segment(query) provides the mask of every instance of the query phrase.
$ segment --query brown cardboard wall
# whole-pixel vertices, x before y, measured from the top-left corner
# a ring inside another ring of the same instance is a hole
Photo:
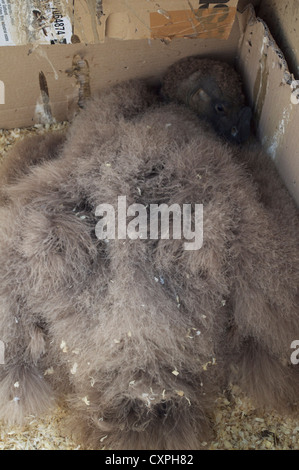
[[[299,79],[299,0],[262,0],[260,7],[258,10],[258,14],[268,25],[278,45],[281,49],[285,56],[291,72],[294,74],[295,78]]]
[[[299,82],[295,80],[289,69],[284,57],[273,38],[266,24],[254,15],[252,9],[249,8],[244,15],[238,15],[241,32],[244,28],[244,35],[240,43],[238,58],[238,63],[243,76],[250,101],[254,111],[254,115],[258,136],[264,147],[275,163],[287,187],[299,205],[299,147],[297,141],[299,117]]]
[[[5,103],[0,108],[0,128],[24,127],[39,122],[46,122],[51,116],[58,121],[70,118],[78,101],[82,98],[82,93],[87,96],[108,85],[127,79],[152,76],[158,76],[164,72],[169,65],[184,56],[195,54],[218,57],[229,61],[233,61],[237,53],[239,37],[239,24],[235,21],[229,40],[209,39],[173,39],[170,43],[159,40],[153,40],[149,39],[120,41],[115,39],[107,39],[104,44],[43,45],[33,48],[29,46],[0,47],[0,62],[2,66],[0,72],[0,80],[5,84]]]

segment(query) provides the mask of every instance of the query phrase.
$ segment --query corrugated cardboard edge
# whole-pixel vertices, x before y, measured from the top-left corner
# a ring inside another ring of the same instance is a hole
[[[255,121],[257,125],[257,134],[264,147],[275,163],[282,178],[299,206],[299,148],[297,140],[299,117],[299,83],[289,71],[288,66],[283,54],[279,48],[264,21],[256,17],[252,6],[249,5],[239,17],[240,27],[243,34],[240,40],[238,63],[244,77],[246,89],[254,112]]]

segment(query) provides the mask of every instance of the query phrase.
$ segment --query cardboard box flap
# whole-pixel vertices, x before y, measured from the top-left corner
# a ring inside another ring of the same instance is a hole
[[[168,39],[184,37],[212,38],[227,39],[231,31],[235,18],[238,0],[220,0],[207,2],[202,0],[162,0],[158,3],[154,0],[54,0],[50,1],[46,0],[0,0],[0,46],[55,44],[66,44],[77,43],[92,44],[104,42],[106,38],[111,38],[123,40],[140,39]]]
[[[171,0],[161,0],[157,2],[154,0],[129,0],[125,2],[118,0],[102,0],[105,25],[105,36],[110,38],[119,39],[142,39],[146,38],[157,39],[165,39],[170,40],[174,38],[186,37],[193,38],[212,38],[227,39],[231,31],[236,15],[237,0],[207,2],[202,0]]]
[[[4,0],[0,0],[0,46],[18,46],[30,44],[37,45],[85,43],[96,43],[104,40],[105,36],[105,31],[100,19],[101,15],[100,2],[96,0]]]
[[[1,0],[0,5],[0,46],[16,46],[30,44],[40,44],[71,43],[73,31],[72,16],[68,1],[62,0],[45,1],[31,0]]]
[[[299,204],[299,147],[297,141],[297,136],[299,121],[299,83],[289,71],[286,61],[281,51],[278,47],[267,26],[263,21],[255,16],[252,8],[248,8],[240,17],[240,29],[245,31],[240,41],[240,48],[238,61],[249,97],[254,110],[254,119],[257,126],[257,134],[264,147],[274,161],[286,185]]]

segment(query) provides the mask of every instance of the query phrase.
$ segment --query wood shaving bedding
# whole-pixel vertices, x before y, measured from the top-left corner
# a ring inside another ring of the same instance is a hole
[[[256,408],[249,399],[235,386],[229,390],[229,400],[226,394],[218,398],[215,413],[215,438],[210,444],[206,444],[206,450],[299,450],[299,420],[283,417],[277,413]],[[85,450],[78,443],[73,441],[63,430],[65,421],[69,412],[66,408],[57,407],[51,414],[41,417],[28,416],[26,424],[22,427],[18,426],[7,426],[0,422],[0,450]]]
[[[229,391],[218,398],[215,411],[215,437],[211,444],[206,444],[206,450],[299,450],[299,419],[281,416],[277,413],[256,408],[249,398],[244,395],[237,386],[232,386]],[[69,411],[61,407],[57,407],[51,414],[42,417],[28,416],[25,426],[8,426],[0,422],[0,450],[80,450],[83,448],[76,442],[72,441],[63,430],[65,420]],[[38,134],[65,129],[68,125],[67,121],[50,125],[36,125],[30,128],[7,130],[0,130],[0,159],[5,158],[7,153],[15,142],[29,135]]]
[[[43,134],[47,132],[63,130],[68,127],[69,123],[65,121],[65,122],[56,123],[43,125],[41,124],[37,124],[31,127],[19,129],[20,128],[12,129],[13,130],[0,129],[0,161],[10,150],[13,144],[27,136],[39,134]]]

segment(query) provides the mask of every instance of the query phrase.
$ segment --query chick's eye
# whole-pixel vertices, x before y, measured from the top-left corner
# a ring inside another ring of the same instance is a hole
[[[223,114],[225,110],[223,105],[221,104],[216,104],[215,107],[216,112],[220,114]]]

